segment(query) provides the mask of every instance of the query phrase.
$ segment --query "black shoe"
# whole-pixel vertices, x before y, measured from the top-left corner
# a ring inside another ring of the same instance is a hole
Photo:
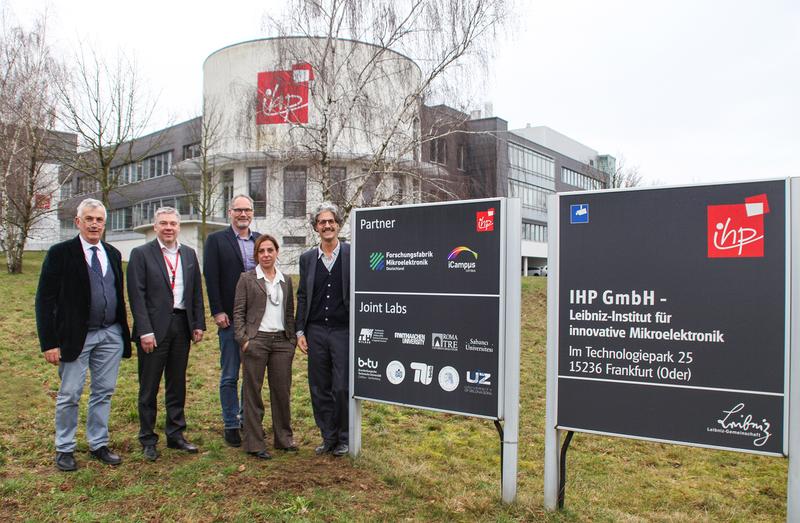
[[[264,460],[268,460],[272,458],[268,451],[264,450],[253,452],[248,452],[248,454],[256,458]]]
[[[74,471],[78,469],[77,464],[74,458],[73,452],[57,452],[55,459],[55,464],[57,468],[61,471]]]
[[[227,444],[232,447],[240,447],[242,442],[240,433],[240,429],[229,429],[225,428],[224,431],[224,438]]]
[[[337,457],[341,457],[347,455],[349,452],[349,448],[348,444],[340,443],[332,450],[332,455]]]
[[[277,447],[277,449],[286,452],[297,452],[299,451],[298,447],[294,445],[291,445],[287,447]]]
[[[316,455],[321,455],[332,452],[336,445],[335,443],[323,442],[320,446],[316,447],[315,450]]]
[[[122,460],[120,456],[110,451],[107,446],[103,446],[89,452],[95,458],[104,463],[108,465],[116,466],[122,463]]]
[[[198,447],[190,443],[184,438],[182,436],[174,439],[168,439],[167,444],[168,448],[176,449],[184,451],[188,453],[198,453]]]
[[[156,461],[159,456],[158,452],[155,445],[143,445],[143,454],[145,458],[150,461]]]

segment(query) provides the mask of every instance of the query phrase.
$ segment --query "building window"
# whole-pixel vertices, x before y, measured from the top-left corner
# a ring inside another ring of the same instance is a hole
[[[78,188],[76,194],[81,195],[95,192],[95,191],[99,190],[99,186],[98,182],[94,179],[88,176],[83,176],[78,179]]]
[[[248,171],[248,186],[249,196],[254,200],[254,216],[261,217],[266,217],[266,169],[262,167],[257,168],[250,168]]]
[[[599,190],[604,188],[604,184],[603,182],[585,174],[580,173],[562,166],[562,182],[580,188],[588,190]]]
[[[457,166],[458,170],[465,171],[465,144],[459,144],[457,150]]]
[[[284,246],[288,247],[297,246],[305,246],[306,242],[306,238],[303,236],[283,236],[282,240]]]
[[[431,162],[446,165],[447,151],[447,143],[445,138],[437,138],[430,141],[430,156]]]
[[[333,203],[340,207],[343,207],[346,201],[346,191],[347,187],[346,172],[346,167],[330,167],[330,185],[329,190],[332,204]]]
[[[284,205],[284,217],[304,217],[306,213],[306,191],[307,179],[305,167],[288,167],[284,169],[283,183]]]
[[[362,192],[362,205],[366,207],[370,206],[377,205],[376,199],[378,186],[380,181],[378,173],[370,173],[366,168],[362,172],[366,178],[363,183]]]
[[[112,231],[123,231],[132,229],[133,219],[133,207],[127,207],[120,209],[112,210],[108,212],[108,225]]]
[[[61,185],[60,190],[60,199],[63,201],[70,199],[72,196],[72,180],[73,179],[69,178]]]
[[[522,222],[522,238],[526,240],[543,243],[548,242],[547,230],[547,226],[542,224],[528,223]]]
[[[220,216],[227,216],[227,208],[233,197],[233,170],[226,170],[221,173],[220,186],[221,184],[221,193]]]
[[[520,198],[523,207],[540,211],[545,213],[547,209],[546,203],[548,195],[554,193],[545,189],[510,179],[509,182],[509,197]]]
[[[509,159],[509,178],[532,185],[553,191],[555,190],[555,165],[554,160],[537,152],[517,144],[509,142],[509,147],[508,151]]]
[[[188,159],[195,158],[201,156],[201,145],[198,141],[198,143],[189,144],[183,146],[183,158]]]
[[[393,174],[394,184],[394,193],[393,198],[396,203],[405,203],[406,197],[406,176],[402,174]]]

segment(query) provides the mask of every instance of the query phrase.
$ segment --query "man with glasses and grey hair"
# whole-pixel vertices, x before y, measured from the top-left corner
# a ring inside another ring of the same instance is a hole
[[[319,455],[330,453],[337,457],[348,454],[349,417],[348,413],[349,389],[348,363],[349,357],[349,308],[350,246],[337,239],[343,221],[338,207],[330,202],[323,202],[310,216],[311,225],[320,238],[320,245],[304,253],[300,259],[300,279],[297,294],[296,333],[300,350],[308,356],[308,379],[315,421],[321,432],[322,442],[314,451]]]
[[[74,222],[80,233],[75,238],[53,245],[49,250],[43,263],[35,301],[37,328],[41,349],[47,362],[57,366],[61,383],[56,400],[55,427],[56,467],[64,472],[78,469],[74,456],[80,402],[87,371],[91,376],[86,425],[86,435],[91,455],[105,464],[118,466],[123,460],[108,448],[109,438],[108,426],[112,396],[115,390],[121,358],[131,356],[130,336],[124,298],[121,252],[102,240],[106,219],[106,210],[101,201],[86,198],[79,204]]]
[[[164,375],[166,416],[165,429],[168,447],[190,453],[198,453],[198,448],[185,439],[186,420],[184,412],[186,393],[186,374],[191,342],[198,343],[202,340],[205,327],[205,313],[199,264],[195,250],[178,242],[180,227],[180,215],[174,207],[161,207],[155,211],[154,224],[156,239],[132,250],[127,270],[129,301],[134,322],[133,335],[137,345],[139,387],[138,406],[140,429],[138,437],[146,460],[155,461],[158,457],[157,445],[158,435],[154,433],[158,391]]]
[[[241,194],[233,197],[228,206],[228,215],[231,225],[208,236],[204,249],[204,273],[210,308],[218,329],[221,369],[219,390],[222,414],[224,439],[228,445],[235,447],[241,446],[241,404],[238,392],[238,383],[240,372],[240,348],[234,337],[233,312],[235,292],[240,275],[255,268],[254,254],[254,243],[260,234],[250,229],[254,212],[254,202],[249,196]]]

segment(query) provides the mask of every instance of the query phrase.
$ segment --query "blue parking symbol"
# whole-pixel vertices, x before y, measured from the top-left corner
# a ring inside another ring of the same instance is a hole
[[[589,204],[575,204],[570,206],[570,224],[585,223],[589,223]]]

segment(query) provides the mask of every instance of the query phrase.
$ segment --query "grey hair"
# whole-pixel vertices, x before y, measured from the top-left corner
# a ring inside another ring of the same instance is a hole
[[[87,198],[80,202],[77,208],[76,215],[78,218],[82,217],[85,211],[95,209],[102,209],[104,216],[106,216],[107,212],[106,208],[102,202],[96,199],[91,198]]]
[[[173,214],[177,216],[179,223],[180,221],[180,213],[174,207],[168,206],[162,206],[155,210],[154,217],[154,222],[158,221],[157,220],[159,215],[164,214]]]
[[[235,200],[241,198],[245,198],[249,200],[252,208],[253,206],[254,208],[254,201],[249,195],[243,194],[239,194],[232,197],[228,205],[228,210],[234,209],[233,208],[233,207]]]
[[[327,201],[322,203],[309,215],[311,227],[316,230],[317,219],[320,214],[324,212],[330,212],[332,213],[337,224],[341,227],[343,223],[343,219],[338,206],[331,202]]]

